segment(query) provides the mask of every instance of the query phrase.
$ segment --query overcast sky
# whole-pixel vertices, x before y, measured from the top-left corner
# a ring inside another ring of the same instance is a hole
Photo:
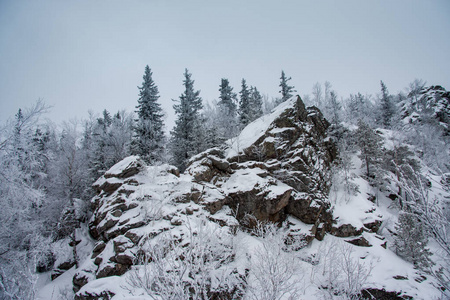
[[[137,85],[141,85],[145,64],[150,66],[161,96],[160,100],[169,117],[169,125],[173,122],[172,100],[183,92],[183,70],[188,67],[204,100],[212,100],[218,97],[220,78],[228,78],[235,91],[239,91],[241,78],[270,96],[278,96],[280,72],[283,68],[300,95],[309,94],[314,83],[329,80],[340,97],[356,92],[378,94],[381,78],[392,94],[400,91],[415,78],[425,79],[429,84],[439,84],[450,90],[450,0],[434,1],[413,0],[397,1],[252,1],[248,0],[214,1],[158,0],[124,1],[82,1],[0,0],[0,122],[14,115],[20,107],[27,107],[40,98],[53,107],[49,117],[57,122],[74,117],[85,118],[89,109],[99,112],[106,108],[113,113],[120,109],[134,110],[138,97]]]

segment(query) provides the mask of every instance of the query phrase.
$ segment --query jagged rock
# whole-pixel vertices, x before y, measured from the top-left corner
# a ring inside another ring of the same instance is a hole
[[[363,230],[362,228],[357,229],[357,228],[350,224],[344,224],[336,228],[337,227],[333,227],[330,233],[338,237],[343,237],[358,236],[362,234]]]
[[[354,245],[362,247],[372,247],[372,245],[363,237],[359,237],[359,238],[353,240],[349,240],[345,241],[347,242]]]
[[[366,228],[370,230],[370,232],[377,233],[382,224],[382,221],[378,220],[375,220],[375,221],[367,223],[364,223],[364,225]]]
[[[57,269],[62,270],[68,270],[72,268],[75,264],[75,261],[71,260],[67,261],[66,261],[62,263],[57,266]]]
[[[183,224],[183,223],[180,217],[176,216],[172,218],[170,222],[172,224],[170,225],[178,226]]]
[[[309,195],[302,193],[295,193],[291,198],[287,207],[287,213],[291,214],[303,222],[307,224],[315,224],[319,220],[327,224],[331,222],[332,217],[330,212],[328,211],[329,207],[329,203],[314,201]]]
[[[124,178],[128,178],[137,174],[142,170],[145,165],[145,164],[139,157],[135,156],[131,156],[126,158],[109,169],[104,175],[105,178],[110,178],[112,177],[124,179]]]
[[[75,293],[77,292],[85,285],[89,282],[89,276],[83,272],[79,272],[75,274],[72,281],[73,283],[73,289]]]
[[[118,263],[108,263],[100,269],[98,270],[96,274],[96,278],[100,278],[112,276],[117,275],[119,276],[125,274],[128,270],[130,265],[126,265]]]
[[[52,282],[54,280],[64,273],[65,271],[57,269],[53,269],[55,270],[52,270],[51,277]]]
[[[284,220],[284,209],[288,204],[293,189],[285,184],[273,178],[261,178],[258,174],[258,170],[255,171],[237,170],[222,187],[227,190],[225,205],[226,204],[236,211],[236,217],[240,222],[248,214],[254,215],[258,221],[266,221],[279,222]],[[241,184],[245,181],[245,185]]]
[[[100,234],[107,230],[111,228],[120,221],[119,220],[118,218],[108,218],[107,220],[101,221],[103,222],[99,224],[96,229],[98,230],[96,231]]]
[[[120,235],[124,234],[129,230],[134,228],[138,228],[143,226],[147,223],[145,221],[137,219],[133,219],[131,220],[126,220],[118,226],[111,229],[104,233],[105,238],[108,240],[112,239]]]
[[[132,265],[135,259],[135,257],[136,256],[125,253],[120,253],[122,254],[117,254],[115,257],[116,262],[123,265]]]
[[[128,230],[124,235],[126,237],[130,240],[136,245],[138,244],[142,237],[142,234],[136,232],[132,230]]]
[[[96,258],[95,256],[94,263],[94,264],[98,266],[103,262],[103,258],[98,256]]]
[[[115,238],[114,237],[113,244],[114,249],[113,247],[115,253],[120,253],[124,252],[128,249],[134,247],[134,244],[127,238],[123,236],[120,236]]]
[[[386,289],[378,289],[370,288],[362,291],[361,295],[363,300],[364,299],[368,299],[387,300],[400,300],[411,299],[413,298],[405,295],[404,294],[403,296],[401,292],[389,291],[384,290]]]

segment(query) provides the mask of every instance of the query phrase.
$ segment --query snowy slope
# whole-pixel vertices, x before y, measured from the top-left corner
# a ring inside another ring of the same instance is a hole
[[[70,270],[40,289],[40,299],[53,299],[56,291],[62,290],[61,295],[75,284],[77,299],[185,299],[190,296],[199,299],[347,299],[364,289],[366,297],[370,294],[398,299],[410,297],[414,299],[439,299],[444,296],[437,281],[430,275],[418,270],[410,263],[397,256],[392,248],[394,227],[399,211],[385,191],[370,186],[360,169],[361,163],[356,152],[352,155],[354,180],[359,188],[358,194],[346,195],[341,185],[333,183],[329,174],[333,158],[333,148],[325,134],[327,123],[316,109],[307,109],[295,106],[298,99],[294,98],[279,105],[272,113],[249,124],[237,138],[227,141],[224,153],[219,149],[211,149],[192,158],[186,172],[180,175],[174,167],[168,165],[147,166],[136,156],[126,158],[111,168],[94,185],[99,194],[91,200],[95,211],[89,224],[89,233],[97,242],[85,242],[80,268]],[[449,196],[439,183],[439,178],[430,174],[433,184],[432,193],[443,197]],[[383,130],[387,148],[392,148],[388,138],[392,133]],[[280,226],[259,226],[277,221]],[[437,253],[437,247],[431,244],[432,250]]]

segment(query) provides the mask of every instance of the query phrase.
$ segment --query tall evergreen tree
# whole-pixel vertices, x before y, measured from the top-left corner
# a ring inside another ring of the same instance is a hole
[[[172,100],[178,102],[173,106],[177,117],[174,128],[171,132],[172,137],[170,146],[172,154],[173,164],[183,171],[186,169],[189,158],[197,153],[201,150],[200,148],[201,124],[200,111],[202,108],[202,100],[199,95],[201,91],[194,91],[194,80],[191,79],[192,74],[185,69],[183,84],[184,84],[185,90],[178,100]]]
[[[233,91],[233,88],[229,84],[228,79],[222,78],[219,90],[220,92],[218,106],[220,114],[219,115],[219,122],[221,126],[222,130],[222,136],[225,140],[235,136],[237,132],[238,126],[236,104],[237,100],[236,95]]]
[[[430,259],[431,253],[427,247],[428,239],[427,234],[423,225],[415,214],[406,212],[401,212],[399,215],[398,221],[395,226],[396,231],[396,235],[394,240],[394,244],[397,254],[406,260],[412,262],[416,268],[426,270],[433,265],[432,261]]]
[[[251,122],[262,116],[263,114],[262,108],[263,98],[262,96],[256,87],[251,87],[250,90],[250,122]]]
[[[146,162],[150,163],[161,160],[164,148],[164,142],[165,138],[163,129],[164,125],[163,118],[163,113],[159,103],[157,102],[160,96],[158,89],[152,78],[152,72],[148,65],[145,68],[145,72],[143,79],[142,87],[138,87],[140,91],[137,109],[138,118],[134,130],[135,134],[132,144],[132,153],[140,155]]]
[[[381,162],[381,146],[382,138],[368,125],[360,119],[358,122],[358,127],[356,131],[356,135],[357,143],[361,151],[360,158],[364,163],[366,168],[366,175],[370,178],[374,176]]]
[[[220,99],[218,103],[219,107],[221,107],[223,112],[225,112],[228,116],[233,117],[237,116],[236,115],[236,95],[237,94],[233,93],[233,89],[229,84],[229,83],[228,79],[222,78],[219,90],[220,94],[219,99]]]
[[[294,91],[294,86],[290,86],[288,83],[289,80],[291,80],[291,77],[287,78],[285,74],[283,70],[282,69],[280,80],[281,80],[279,85],[281,89],[280,92],[282,96],[281,101],[282,102],[286,101],[287,100],[293,96],[292,92],[293,93],[297,91],[295,89]]]
[[[391,126],[391,122],[395,112],[394,105],[392,102],[392,97],[390,96],[387,88],[383,81],[380,81],[381,87],[381,118],[381,122],[382,124],[385,128],[389,128]]]
[[[251,108],[250,99],[250,91],[245,79],[242,79],[241,86],[241,91],[239,92],[240,96],[239,108],[240,122],[242,127],[244,127],[250,123]]]

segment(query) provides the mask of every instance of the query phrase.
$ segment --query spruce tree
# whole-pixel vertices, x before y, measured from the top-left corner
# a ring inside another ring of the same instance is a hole
[[[428,248],[426,248],[428,241],[424,227],[416,215],[406,212],[401,212],[399,216],[398,221],[395,226],[396,234],[394,241],[395,250],[397,254],[406,260],[412,262],[416,268],[425,270],[433,264],[430,258],[431,254]]]
[[[244,127],[250,123],[251,108],[250,107],[250,91],[245,79],[242,79],[241,86],[241,91],[239,92],[240,96],[239,108],[240,122],[241,126]]]
[[[263,115],[262,106],[263,100],[262,96],[256,87],[251,87],[250,90],[250,110],[249,108],[250,122],[251,122],[255,120]]]
[[[222,78],[219,90],[220,92],[218,106],[220,114],[219,115],[219,122],[221,125],[222,131],[222,136],[225,140],[235,136],[237,132],[238,126],[236,104],[236,95],[233,91],[233,88],[229,84],[228,79]]]
[[[291,77],[287,78],[283,70],[281,73],[280,81],[281,80],[279,85],[281,89],[280,92],[282,96],[280,102],[283,102],[287,100],[293,96],[292,92],[293,93],[297,91],[295,89],[294,91],[294,86],[292,86],[288,85],[288,81],[291,80]]]
[[[391,96],[390,96],[386,86],[383,81],[380,81],[382,94],[381,95],[381,121],[382,125],[386,128],[390,128],[392,119],[394,115],[394,105],[392,102]]]
[[[358,122],[358,127],[356,131],[356,137],[357,143],[361,151],[359,156],[365,165],[366,169],[366,174],[368,178],[374,177],[375,174],[378,169],[381,162],[381,148],[382,138],[368,125],[360,119]]]
[[[148,65],[145,68],[142,86],[138,87],[140,91],[137,109],[138,118],[134,129],[134,138],[132,144],[132,153],[135,154],[140,155],[145,162],[151,163],[162,160],[165,138],[163,129],[164,125],[163,120],[163,113],[159,103],[157,102],[160,96],[156,85],[152,78],[152,72]]]
[[[229,83],[228,79],[222,78],[219,90],[220,93],[218,105],[222,110],[224,112],[229,116],[234,118],[236,115],[236,95],[237,94],[233,93],[233,89],[229,84]]]
[[[184,84],[185,90],[178,100],[172,100],[178,102],[173,106],[177,117],[174,128],[171,132],[172,137],[170,146],[172,155],[173,164],[183,171],[186,169],[189,158],[198,153],[201,149],[200,145],[201,127],[201,120],[199,112],[202,108],[202,100],[199,95],[201,91],[194,91],[194,80],[191,79],[192,74],[189,73],[187,69],[185,69],[183,84]]]

